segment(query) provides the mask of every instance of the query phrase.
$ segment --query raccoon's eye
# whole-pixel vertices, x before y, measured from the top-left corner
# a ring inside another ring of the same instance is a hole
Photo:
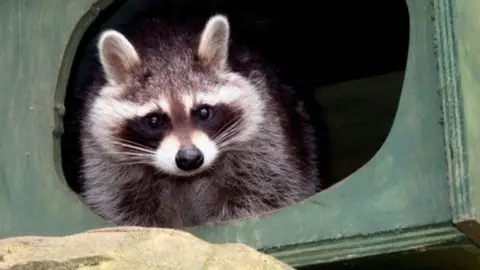
[[[195,114],[198,119],[203,121],[208,119],[211,118],[212,114],[212,109],[211,107],[207,105],[204,105],[199,107],[195,110]]]
[[[165,121],[165,116],[164,116],[160,114],[151,114],[144,117],[145,124],[150,128],[152,129],[156,129],[161,128]]]

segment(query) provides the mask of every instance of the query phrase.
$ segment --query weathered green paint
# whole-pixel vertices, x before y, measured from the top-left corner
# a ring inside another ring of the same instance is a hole
[[[34,1],[22,0],[0,1],[0,43],[3,48],[0,54],[1,108],[0,122],[3,130],[0,134],[0,214],[0,237],[25,234],[63,234],[96,227],[101,225],[70,192],[57,173],[53,153],[58,150],[54,148],[52,133],[54,129],[54,96],[58,79],[67,75],[61,68],[64,55],[68,55],[66,48],[69,43],[71,48],[78,36],[69,39],[75,28],[83,28],[88,19],[81,17],[85,15],[91,19],[97,8],[92,8],[93,1],[66,1],[46,0]]]
[[[266,251],[295,266],[309,265],[393,252],[413,250],[418,247],[427,248],[457,241],[468,246],[464,235],[454,227],[452,222],[460,222],[460,228],[473,240],[479,229],[474,212],[480,205],[480,169],[476,165],[480,151],[480,126],[477,122],[480,81],[474,73],[480,70],[480,60],[476,53],[480,51],[480,41],[475,34],[480,29],[479,6],[476,0],[455,1],[451,0],[408,0],[411,21],[410,48],[402,92],[392,128],[381,149],[360,169],[332,188],[304,202],[258,218],[233,224],[187,229],[200,237],[211,242],[242,242]],[[0,237],[29,234],[46,235],[62,235],[107,225],[91,213],[71,194],[63,183],[59,162],[58,135],[61,131],[60,118],[65,88],[76,47],[85,30],[101,9],[113,1],[78,0],[74,1],[42,0],[2,0],[0,4],[0,86],[0,122],[4,127],[0,137]]]
[[[466,232],[475,242],[480,243],[480,229],[478,213],[480,206],[480,126],[479,118],[480,114],[480,40],[479,36],[480,30],[480,21],[478,14],[480,7],[480,2],[473,0],[459,1],[454,5],[455,31],[449,41],[457,50],[457,54],[451,57],[457,61],[453,61],[451,76],[446,78],[444,84],[450,96],[448,104],[453,112],[448,116],[451,123],[450,131],[451,137],[450,147],[451,151],[449,162],[451,168],[452,208],[454,215],[454,221],[462,231]]]

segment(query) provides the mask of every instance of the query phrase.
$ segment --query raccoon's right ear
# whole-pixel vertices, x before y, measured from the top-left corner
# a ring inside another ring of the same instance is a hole
[[[100,60],[108,81],[112,84],[116,85],[120,85],[124,83],[134,75],[136,70],[140,67],[141,61],[139,56],[134,47],[127,39],[124,35],[114,30],[105,30],[100,37],[97,46],[99,53]]]
[[[214,69],[225,69],[227,63],[230,33],[230,27],[228,19],[223,15],[218,14],[211,17],[208,21],[201,35],[197,51],[197,55],[204,65]]]

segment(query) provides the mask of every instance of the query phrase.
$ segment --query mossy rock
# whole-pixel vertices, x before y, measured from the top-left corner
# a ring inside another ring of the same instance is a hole
[[[270,256],[259,252],[252,248],[240,243],[214,244],[202,240],[189,233],[178,230],[154,228],[128,227],[118,227],[87,231],[82,233],[59,237],[29,236],[7,238],[0,241],[0,269],[26,269],[33,270],[60,269],[64,270],[77,269],[182,269],[196,270],[201,269],[294,269]]]

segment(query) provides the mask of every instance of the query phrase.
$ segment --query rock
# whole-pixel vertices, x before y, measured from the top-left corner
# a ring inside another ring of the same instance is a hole
[[[36,270],[59,269],[63,270],[86,269],[174,269],[178,270],[185,269],[191,270],[200,269],[244,269],[294,269],[268,255],[260,253],[254,249],[243,244],[236,243],[228,244],[211,244],[196,237],[189,233],[178,230],[154,228],[128,227],[116,227],[87,231],[82,233],[59,237],[44,237],[34,236],[14,237],[0,240],[0,269],[18,270],[23,269]]]

